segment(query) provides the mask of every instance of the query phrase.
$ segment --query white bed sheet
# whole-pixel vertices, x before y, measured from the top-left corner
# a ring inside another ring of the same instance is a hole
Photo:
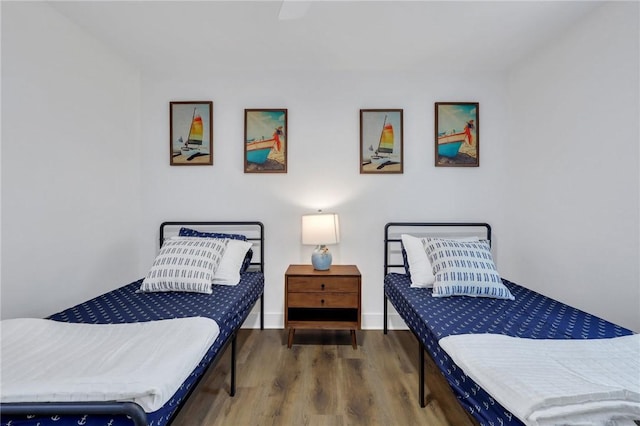
[[[0,321],[1,363],[0,401],[5,402],[73,402],[100,401],[132,401],[137,403],[147,412],[154,412],[163,405],[197,366],[219,334],[218,324],[212,319],[196,317],[124,324],[85,324],[67,323],[41,319],[25,318]]]
[[[492,334],[468,334],[450,336],[440,339],[439,344],[462,370],[506,408],[527,425],[602,425],[629,424],[630,420],[640,420],[640,334],[609,339],[579,340],[554,340],[528,339]]]

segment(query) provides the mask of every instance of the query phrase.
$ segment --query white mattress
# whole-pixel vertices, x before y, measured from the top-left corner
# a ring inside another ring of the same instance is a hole
[[[501,404],[527,425],[602,425],[629,424],[630,420],[640,420],[640,334],[608,339],[580,340],[543,340],[519,338],[490,334],[450,335],[440,340],[439,344],[462,370]]]
[[[137,323],[108,325],[66,323],[40,319],[13,319],[0,321],[1,367],[0,401],[5,402],[47,402],[132,401],[137,403],[147,412],[154,412],[163,405],[197,366],[219,334],[219,328],[216,322],[207,318],[196,317]]]

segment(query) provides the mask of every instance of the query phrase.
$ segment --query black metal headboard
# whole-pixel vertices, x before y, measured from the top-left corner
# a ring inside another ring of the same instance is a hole
[[[491,227],[488,223],[472,222],[390,222],[385,225],[384,238],[384,276],[397,268],[404,268],[404,265],[401,252],[401,234],[409,234],[418,237],[434,237],[451,238],[469,236],[476,236],[488,240],[491,245]]]
[[[178,235],[181,227],[190,228],[202,232],[209,232],[244,235],[248,241],[252,243],[253,256],[250,265],[250,270],[258,270],[264,273],[264,226],[262,222],[254,221],[167,221],[160,224],[159,245],[161,247],[165,239]]]

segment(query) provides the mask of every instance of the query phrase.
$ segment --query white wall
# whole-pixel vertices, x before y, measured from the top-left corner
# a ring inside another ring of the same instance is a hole
[[[52,9],[48,4],[39,2],[2,2],[2,318],[29,316],[40,317],[48,315],[128,282],[138,271],[138,253],[140,136],[139,131],[140,90],[139,73]]]
[[[283,327],[284,272],[290,263],[310,263],[311,247],[301,246],[300,229],[301,215],[320,209],[340,213],[341,243],[333,248],[334,262],[355,264],[360,268],[363,279],[363,328],[382,327],[383,229],[386,222],[401,220],[493,220],[501,212],[503,194],[495,189],[504,179],[506,128],[505,76],[498,73],[477,74],[427,73],[422,74],[343,72],[257,72],[218,74],[192,79],[188,73],[170,78],[144,74],[142,88],[142,143],[144,155],[142,186],[145,239],[141,254],[140,275],[145,274],[156,252],[157,227],[163,220],[256,219],[264,222],[266,231],[266,312],[268,327]],[[480,101],[480,168],[435,168],[433,155],[434,101]],[[210,100],[214,101],[214,167],[169,167],[168,136],[168,110],[170,100]],[[359,170],[359,112],[361,108],[404,108],[404,175],[360,175]],[[244,108],[288,108],[288,174],[244,174],[243,169]]]
[[[640,92],[639,4],[635,2],[611,2],[596,10],[583,21],[512,69],[509,78],[510,126],[508,148],[509,166],[505,172],[510,178],[506,191],[510,200],[504,204],[506,220],[498,228],[502,238],[501,264],[503,273],[526,286],[640,332],[639,143]]]

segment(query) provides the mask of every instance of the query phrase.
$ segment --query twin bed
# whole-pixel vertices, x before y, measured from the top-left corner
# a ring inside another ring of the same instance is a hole
[[[428,352],[448,382],[459,402],[480,425],[565,424],[578,420],[588,424],[605,424],[611,417],[621,421],[640,418],[640,356],[640,340],[631,331],[544,296],[507,280],[501,280],[509,293],[502,298],[457,295],[453,297],[434,297],[434,288],[412,286],[412,273],[402,235],[412,235],[420,239],[467,239],[472,234],[476,241],[491,240],[491,227],[484,223],[392,223],[385,225],[384,331],[386,335],[388,326],[387,306],[389,301],[419,342],[419,404],[424,407],[424,352]],[[601,348],[589,348],[590,353],[599,351],[601,356],[597,364],[577,365],[584,361],[580,355],[587,349],[578,345],[603,343]],[[601,388],[588,389],[597,379],[607,383],[603,392]],[[473,251],[475,241],[455,244],[463,249]],[[576,386],[565,393],[559,388],[573,381]],[[625,350],[614,349],[613,343],[619,341],[627,345]],[[508,345],[534,342],[533,346],[512,348]],[[614,358],[618,352],[623,353],[623,360]],[[559,377],[561,386],[553,382],[554,376]],[[471,339],[467,345],[462,344],[464,339]],[[470,375],[482,382],[475,382]],[[550,363],[543,358],[551,357]]]
[[[167,241],[185,240],[181,237],[211,238],[244,241],[251,247],[238,261],[241,266],[238,283],[234,285],[212,285],[212,294],[178,291],[140,292],[142,279],[50,316],[49,326],[67,323],[79,325],[81,330],[92,326],[87,335],[69,337],[87,341],[106,324],[122,324],[142,326],[185,323],[182,346],[193,342],[191,334],[201,325],[193,321],[203,322],[203,355],[177,389],[162,405],[150,412],[144,410],[144,402],[92,401],[88,400],[78,401],[38,402],[24,401],[1,404],[1,426],[40,425],[109,425],[162,426],[170,423],[209,367],[216,364],[231,345],[231,375],[229,392],[232,397],[235,393],[236,357],[236,334],[251,312],[256,302],[260,299],[260,327],[263,328],[264,314],[264,228],[261,222],[164,222],[160,228],[160,247]],[[181,335],[180,329],[163,328],[151,341],[143,341],[150,353],[152,344],[160,355],[173,347],[169,333]],[[146,366],[152,370],[164,364],[147,366],[150,362],[145,353],[132,360],[134,347],[123,345],[122,351],[131,351],[118,361],[137,362],[134,372]],[[76,348],[62,348],[60,368],[77,368],[64,362],[64,351],[73,352]],[[184,365],[183,361],[168,360],[178,366]],[[143,328],[143,333],[150,333],[154,330]],[[147,339],[156,335],[146,334]],[[155,407],[151,402],[145,405]]]

